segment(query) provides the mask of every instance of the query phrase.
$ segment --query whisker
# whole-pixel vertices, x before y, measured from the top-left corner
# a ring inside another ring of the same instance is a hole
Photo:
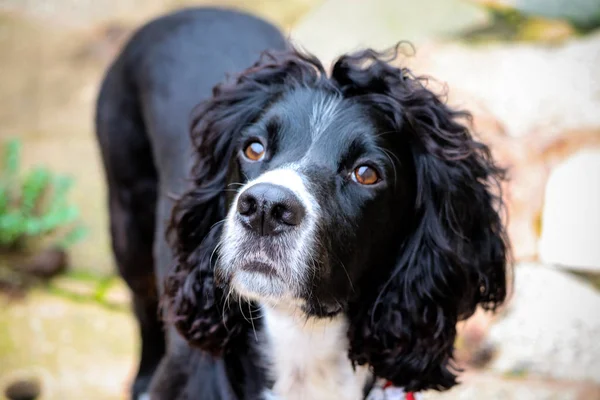
[[[338,257],[338,260],[348,279],[349,284],[352,291],[355,292],[355,289],[349,274],[347,269],[341,260]]]
[[[227,310],[231,310],[231,298],[233,295],[233,288],[231,287],[229,287],[227,293],[224,304],[223,310],[225,310],[225,305],[227,308]]]
[[[242,307],[242,303],[247,303],[250,307],[250,303],[244,300],[241,294],[238,294],[238,304],[241,314],[245,321],[249,323],[254,327],[253,323],[254,319],[260,319],[257,317],[258,318],[253,318],[251,309],[249,306],[250,317],[246,316]]]
[[[250,315],[250,321],[252,328],[254,336],[256,341],[258,341],[258,339],[254,323],[254,321],[252,318],[252,314],[251,305],[248,301],[248,308]]]
[[[400,162],[395,154],[392,153],[387,150],[382,148],[384,154],[389,160],[393,168],[394,176],[394,187],[396,186],[397,178],[397,172],[395,163],[393,161],[390,156],[390,153],[397,159],[399,164],[400,164]]]
[[[219,241],[211,253],[211,255],[209,259],[209,265],[213,265],[212,263],[212,259],[214,255],[224,243],[221,241]],[[217,257],[217,262],[219,258],[220,257]]]
[[[209,233],[215,226],[219,226],[218,225],[225,222],[227,218],[223,218],[222,220],[218,221],[215,223],[209,228]]]

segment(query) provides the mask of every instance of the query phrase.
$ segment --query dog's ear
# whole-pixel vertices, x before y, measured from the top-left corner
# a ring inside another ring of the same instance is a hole
[[[225,305],[225,291],[215,283],[214,268],[222,226],[231,196],[227,196],[229,180],[237,175],[234,170],[238,166],[232,159],[240,132],[256,121],[265,110],[289,87],[318,77],[324,73],[322,66],[315,60],[291,51],[279,54],[265,54],[256,64],[228,83],[215,87],[212,97],[200,104],[192,113],[191,135],[196,161],[192,171],[193,187],[175,203],[168,233],[168,238],[175,255],[176,265],[165,281],[165,299],[166,317],[191,344],[215,355],[232,348],[237,338],[246,338],[245,331],[251,326],[240,310],[248,311],[251,304],[236,304],[234,299],[229,299]]]
[[[168,234],[176,259],[176,265],[165,281],[166,317],[191,344],[213,354],[217,355],[233,343],[245,330],[245,323],[238,304],[229,304],[225,307],[223,290],[215,284],[214,273],[215,250],[218,244],[222,226],[219,222],[225,218],[227,210],[226,193],[234,144],[240,130],[252,122],[268,101],[268,94],[252,90],[247,85],[239,84],[226,87],[221,86],[215,87],[213,97],[196,107],[192,114],[191,136],[196,159],[191,176],[193,181],[191,189],[175,202]]]
[[[444,390],[456,384],[456,370],[452,363],[457,321],[471,316],[477,306],[492,310],[503,301],[506,295],[507,241],[500,215],[501,203],[498,184],[504,172],[495,165],[486,146],[475,140],[461,122],[468,114],[452,110],[407,71],[393,67],[378,53],[369,51],[356,55],[343,57],[334,65],[333,76],[347,96],[357,96],[374,108],[389,128],[409,149],[414,191],[414,209],[404,214],[415,216],[401,222],[409,226],[398,239],[398,255],[381,280],[350,309],[351,326],[349,332],[351,345],[350,356],[354,362],[371,365],[375,374],[411,391],[430,389]]]

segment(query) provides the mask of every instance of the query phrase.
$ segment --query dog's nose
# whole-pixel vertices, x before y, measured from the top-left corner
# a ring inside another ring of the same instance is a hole
[[[246,190],[238,197],[237,208],[238,216],[246,227],[262,236],[275,235],[286,231],[300,224],[306,212],[304,207],[298,198],[291,190],[279,185],[268,183],[257,183]]]

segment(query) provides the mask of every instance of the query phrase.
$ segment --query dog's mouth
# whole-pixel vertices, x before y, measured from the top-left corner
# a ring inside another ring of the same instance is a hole
[[[257,300],[280,299],[289,297],[293,297],[293,288],[292,279],[287,278],[282,268],[272,261],[264,257],[253,257],[251,256],[238,262],[229,269],[229,283],[236,292],[249,299]]]
[[[229,283],[235,291],[253,298],[287,296],[302,292],[307,274],[305,262],[299,250],[299,233],[295,231],[273,236],[261,236],[249,231],[234,218],[230,218],[224,232],[219,252],[217,272],[222,278],[223,283]]]
[[[259,260],[250,260],[240,265],[240,269],[249,273],[253,273],[262,274],[268,277],[275,277],[277,274],[277,268],[270,262],[266,262]]]

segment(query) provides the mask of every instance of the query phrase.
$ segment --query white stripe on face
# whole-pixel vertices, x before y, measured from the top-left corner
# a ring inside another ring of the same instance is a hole
[[[340,99],[337,97],[329,95],[322,95],[314,102],[310,118],[310,123],[311,135],[313,138],[313,143],[327,128],[333,121],[339,111]]]
[[[293,194],[299,198],[306,210],[308,216],[318,214],[319,207],[315,199],[309,192],[302,176],[294,167],[294,165],[288,165],[287,167],[279,168],[265,173],[261,175],[256,179],[249,182],[245,185],[238,195],[235,201],[237,204],[237,200],[244,191],[259,183],[268,183],[280,186],[289,189]]]
[[[294,165],[289,165],[265,173],[245,185],[235,198],[226,220],[220,252],[223,270],[234,274],[232,285],[240,294],[259,300],[273,300],[283,297],[295,297],[301,292],[309,277],[313,266],[310,261],[314,259],[317,221],[320,213],[320,208],[314,197],[308,190],[303,175],[296,170]],[[251,241],[257,241],[256,237],[249,234],[239,221],[237,217],[237,203],[241,194],[253,186],[260,183],[267,183],[280,186],[289,190],[299,199],[306,211],[306,215],[304,219],[294,232],[287,233],[280,237],[260,238],[260,245],[253,254],[244,254],[242,249]],[[275,280],[271,277],[266,277],[259,274],[240,270],[239,266],[248,260],[274,263],[284,280]],[[273,246],[269,251],[264,251],[261,246]],[[276,254],[274,259],[269,259],[269,254]]]

